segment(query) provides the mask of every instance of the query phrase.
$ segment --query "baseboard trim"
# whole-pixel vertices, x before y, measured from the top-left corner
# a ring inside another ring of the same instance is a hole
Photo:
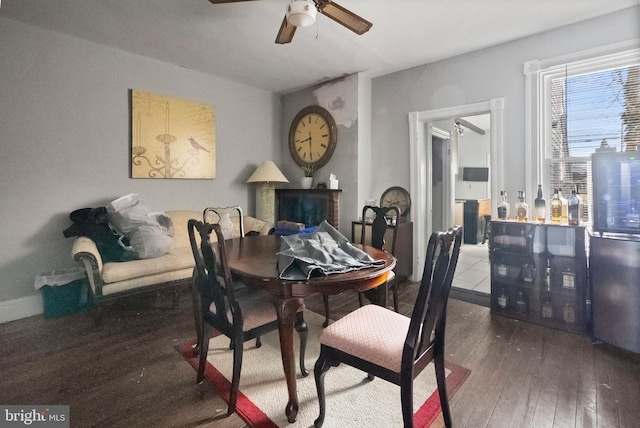
[[[459,300],[487,307],[490,307],[490,295],[488,294],[466,289],[454,287],[451,287],[450,292],[450,297]]]
[[[4,323],[41,314],[45,313],[44,312],[42,298],[41,294],[38,294],[30,296],[24,297],[7,301],[0,302],[0,323]]]

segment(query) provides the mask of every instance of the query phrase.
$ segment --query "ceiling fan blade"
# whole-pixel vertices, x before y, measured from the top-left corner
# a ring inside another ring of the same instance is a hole
[[[329,0],[317,0],[316,3],[319,11],[330,18],[356,33],[360,35],[368,31],[371,27],[372,23],[343,7]]]
[[[213,4],[220,4],[237,2],[250,1],[254,1],[252,0],[208,0]]]
[[[464,119],[458,117],[454,120],[457,125],[461,125],[481,135],[485,135],[485,131],[481,128],[469,122]]]
[[[278,34],[276,38],[275,43],[280,44],[286,44],[291,42],[296,31],[296,27],[288,22],[286,16],[285,16],[279,30]]]

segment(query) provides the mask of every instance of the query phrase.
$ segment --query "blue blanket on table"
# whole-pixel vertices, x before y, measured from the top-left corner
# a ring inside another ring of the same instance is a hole
[[[342,273],[377,266],[384,265],[384,260],[375,260],[364,251],[352,245],[347,238],[324,220],[313,233],[304,233],[281,237],[282,242],[280,250],[277,254],[278,258],[278,269],[280,279],[291,280],[307,280],[313,275],[326,275],[336,273]]]

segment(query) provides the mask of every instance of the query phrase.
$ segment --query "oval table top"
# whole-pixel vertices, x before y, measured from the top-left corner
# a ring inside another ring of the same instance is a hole
[[[363,250],[373,258],[377,260],[385,260],[384,265],[341,273],[313,277],[308,280],[280,280],[277,265],[277,253],[280,249],[281,241],[280,237],[276,235],[263,235],[240,238],[236,238],[225,241],[228,262],[232,273],[241,277],[243,281],[252,283],[263,288],[272,294],[279,295],[285,294],[289,296],[303,296],[317,292],[328,294],[336,294],[348,289],[352,290],[363,291],[373,288],[385,282],[388,274],[395,266],[396,260],[392,255],[376,248],[359,244],[351,244]]]

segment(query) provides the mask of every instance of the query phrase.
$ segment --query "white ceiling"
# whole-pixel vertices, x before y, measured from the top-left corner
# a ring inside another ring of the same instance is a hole
[[[278,45],[274,43],[288,0],[263,0],[214,5],[206,0],[4,0],[0,5],[1,16],[178,65],[274,92],[284,93],[357,72],[364,72],[373,77],[476,50],[637,5],[638,0],[337,0],[338,4],[351,10],[374,24],[369,32],[359,36],[320,14],[316,25],[298,29],[291,45]]]

